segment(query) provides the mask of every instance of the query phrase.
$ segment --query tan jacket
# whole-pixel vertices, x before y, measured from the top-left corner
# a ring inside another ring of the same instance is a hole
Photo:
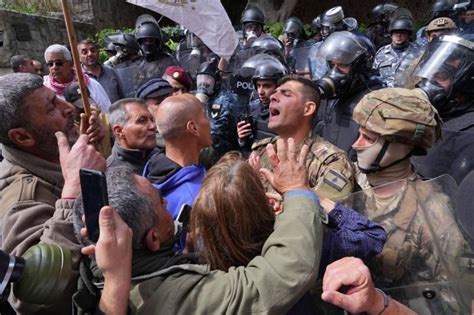
[[[40,242],[59,245],[72,251],[74,269],[77,270],[78,263],[80,258],[80,249],[75,236],[71,219],[73,201],[60,199],[62,187],[64,182],[59,164],[49,162],[32,155],[7,146],[2,146],[1,149],[4,159],[0,164],[0,225],[2,249],[9,254],[20,256],[30,247]],[[74,272],[74,276],[69,287],[60,303],[53,307],[27,304],[10,297],[10,303],[12,303],[18,314],[69,314],[71,309],[71,296],[74,289],[78,272]]]

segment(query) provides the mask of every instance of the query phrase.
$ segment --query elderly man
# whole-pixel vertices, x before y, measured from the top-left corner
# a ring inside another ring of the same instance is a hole
[[[310,186],[321,196],[334,200],[341,200],[353,191],[353,171],[352,166],[344,152],[312,132],[313,122],[320,100],[319,92],[314,83],[306,79],[300,78],[285,77],[279,81],[279,85],[274,94],[272,94],[269,109],[269,119],[268,128],[276,132],[278,137],[267,138],[255,143],[252,147],[253,151],[249,159],[254,162],[258,159],[262,166],[267,168],[271,165],[265,149],[267,144],[275,142],[279,137],[284,139],[294,138],[297,145],[307,144],[312,154],[308,155],[307,163],[309,172]]]
[[[80,190],[79,183],[79,168],[83,167],[101,170],[105,168],[105,161],[90,143],[95,140],[97,129],[97,118],[92,116],[89,123],[88,135],[78,135],[78,128],[74,125],[73,106],[59,98],[49,89],[44,86],[41,78],[33,74],[8,74],[0,78],[0,137],[1,149],[4,159],[0,164],[0,193],[2,204],[0,215],[2,243],[2,249],[9,254],[21,255],[30,247],[40,242],[54,243],[73,250],[73,265],[76,269],[80,255],[75,240],[71,218],[71,207]],[[74,279],[78,272],[74,272],[70,284],[64,293],[64,298],[52,305],[33,305],[20,302],[11,296],[10,301],[18,314],[69,314],[71,309],[70,297],[75,288]],[[76,141],[72,148],[68,146]]]
[[[146,162],[151,155],[157,151],[156,136],[157,129],[152,115],[147,108],[145,103],[138,99],[128,98],[117,101],[110,107],[109,114],[109,120],[115,139],[115,143],[112,149],[112,154],[107,160],[107,166],[112,167],[122,164],[126,164],[134,169],[135,173],[141,175]]]
[[[68,83],[77,80],[77,75],[74,68],[71,54],[67,48],[61,45],[55,44],[50,46],[45,50],[44,57],[49,70],[49,75],[44,77],[44,85],[52,90],[58,97],[63,98],[64,90]],[[110,105],[110,100],[106,92],[98,82],[94,79],[84,75],[84,80],[89,90],[91,98],[94,99],[100,110],[106,113]]]
[[[111,102],[115,102],[123,97],[116,74],[112,69],[99,63],[99,47],[92,39],[86,39],[79,42],[77,47],[81,64],[84,72],[90,77],[96,79],[102,86],[106,92]]]
[[[205,168],[197,164],[201,150],[212,145],[209,122],[205,109],[196,97],[189,94],[183,94],[176,96],[172,96],[163,101],[158,108],[156,123],[165,143],[165,151],[151,157],[143,173],[168,201],[168,209],[175,220],[183,204],[192,205],[204,178]],[[183,242],[181,247],[185,247]]]
[[[20,72],[27,73],[35,73],[34,64],[33,66],[33,61],[30,57],[23,55],[15,55],[11,57],[10,61],[10,65],[14,73]]]

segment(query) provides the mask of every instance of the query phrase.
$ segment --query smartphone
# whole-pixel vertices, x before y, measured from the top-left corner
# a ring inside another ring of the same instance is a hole
[[[251,115],[243,115],[242,117],[241,115],[240,121],[244,121],[249,124],[250,124],[253,129],[253,116]]]
[[[80,171],[80,176],[81,192],[83,201],[83,205],[86,224],[89,239],[95,243],[98,241],[99,235],[99,213],[101,208],[109,204],[108,199],[107,186],[105,174],[103,172],[99,171],[81,168]]]
[[[192,207],[191,206],[187,204],[183,204],[176,218],[176,221],[182,224],[184,231],[188,231],[188,226],[190,218],[190,215]]]

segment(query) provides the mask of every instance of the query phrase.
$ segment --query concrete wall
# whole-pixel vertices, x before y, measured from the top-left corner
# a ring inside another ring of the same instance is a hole
[[[66,30],[63,18],[56,18],[33,15],[0,9],[0,67],[9,67],[9,60],[13,55],[20,54],[24,54],[44,62],[43,52],[50,45],[55,43],[64,44],[68,43]],[[96,29],[94,25],[87,23],[74,23],[76,34],[79,39],[95,35]]]

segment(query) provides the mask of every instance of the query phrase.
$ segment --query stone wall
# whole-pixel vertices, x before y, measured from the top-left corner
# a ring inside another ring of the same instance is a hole
[[[9,67],[9,61],[12,56],[18,54],[24,54],[44,62],[43,52],[50,45],[55,43],[64,44],[68,43],[66,30],[63,18],[54,18],[27,14],[0,9],[0,67]],[[77,38],[84,38],[95,35],[96,30],[95,26],[91,24],[74,22]]]

